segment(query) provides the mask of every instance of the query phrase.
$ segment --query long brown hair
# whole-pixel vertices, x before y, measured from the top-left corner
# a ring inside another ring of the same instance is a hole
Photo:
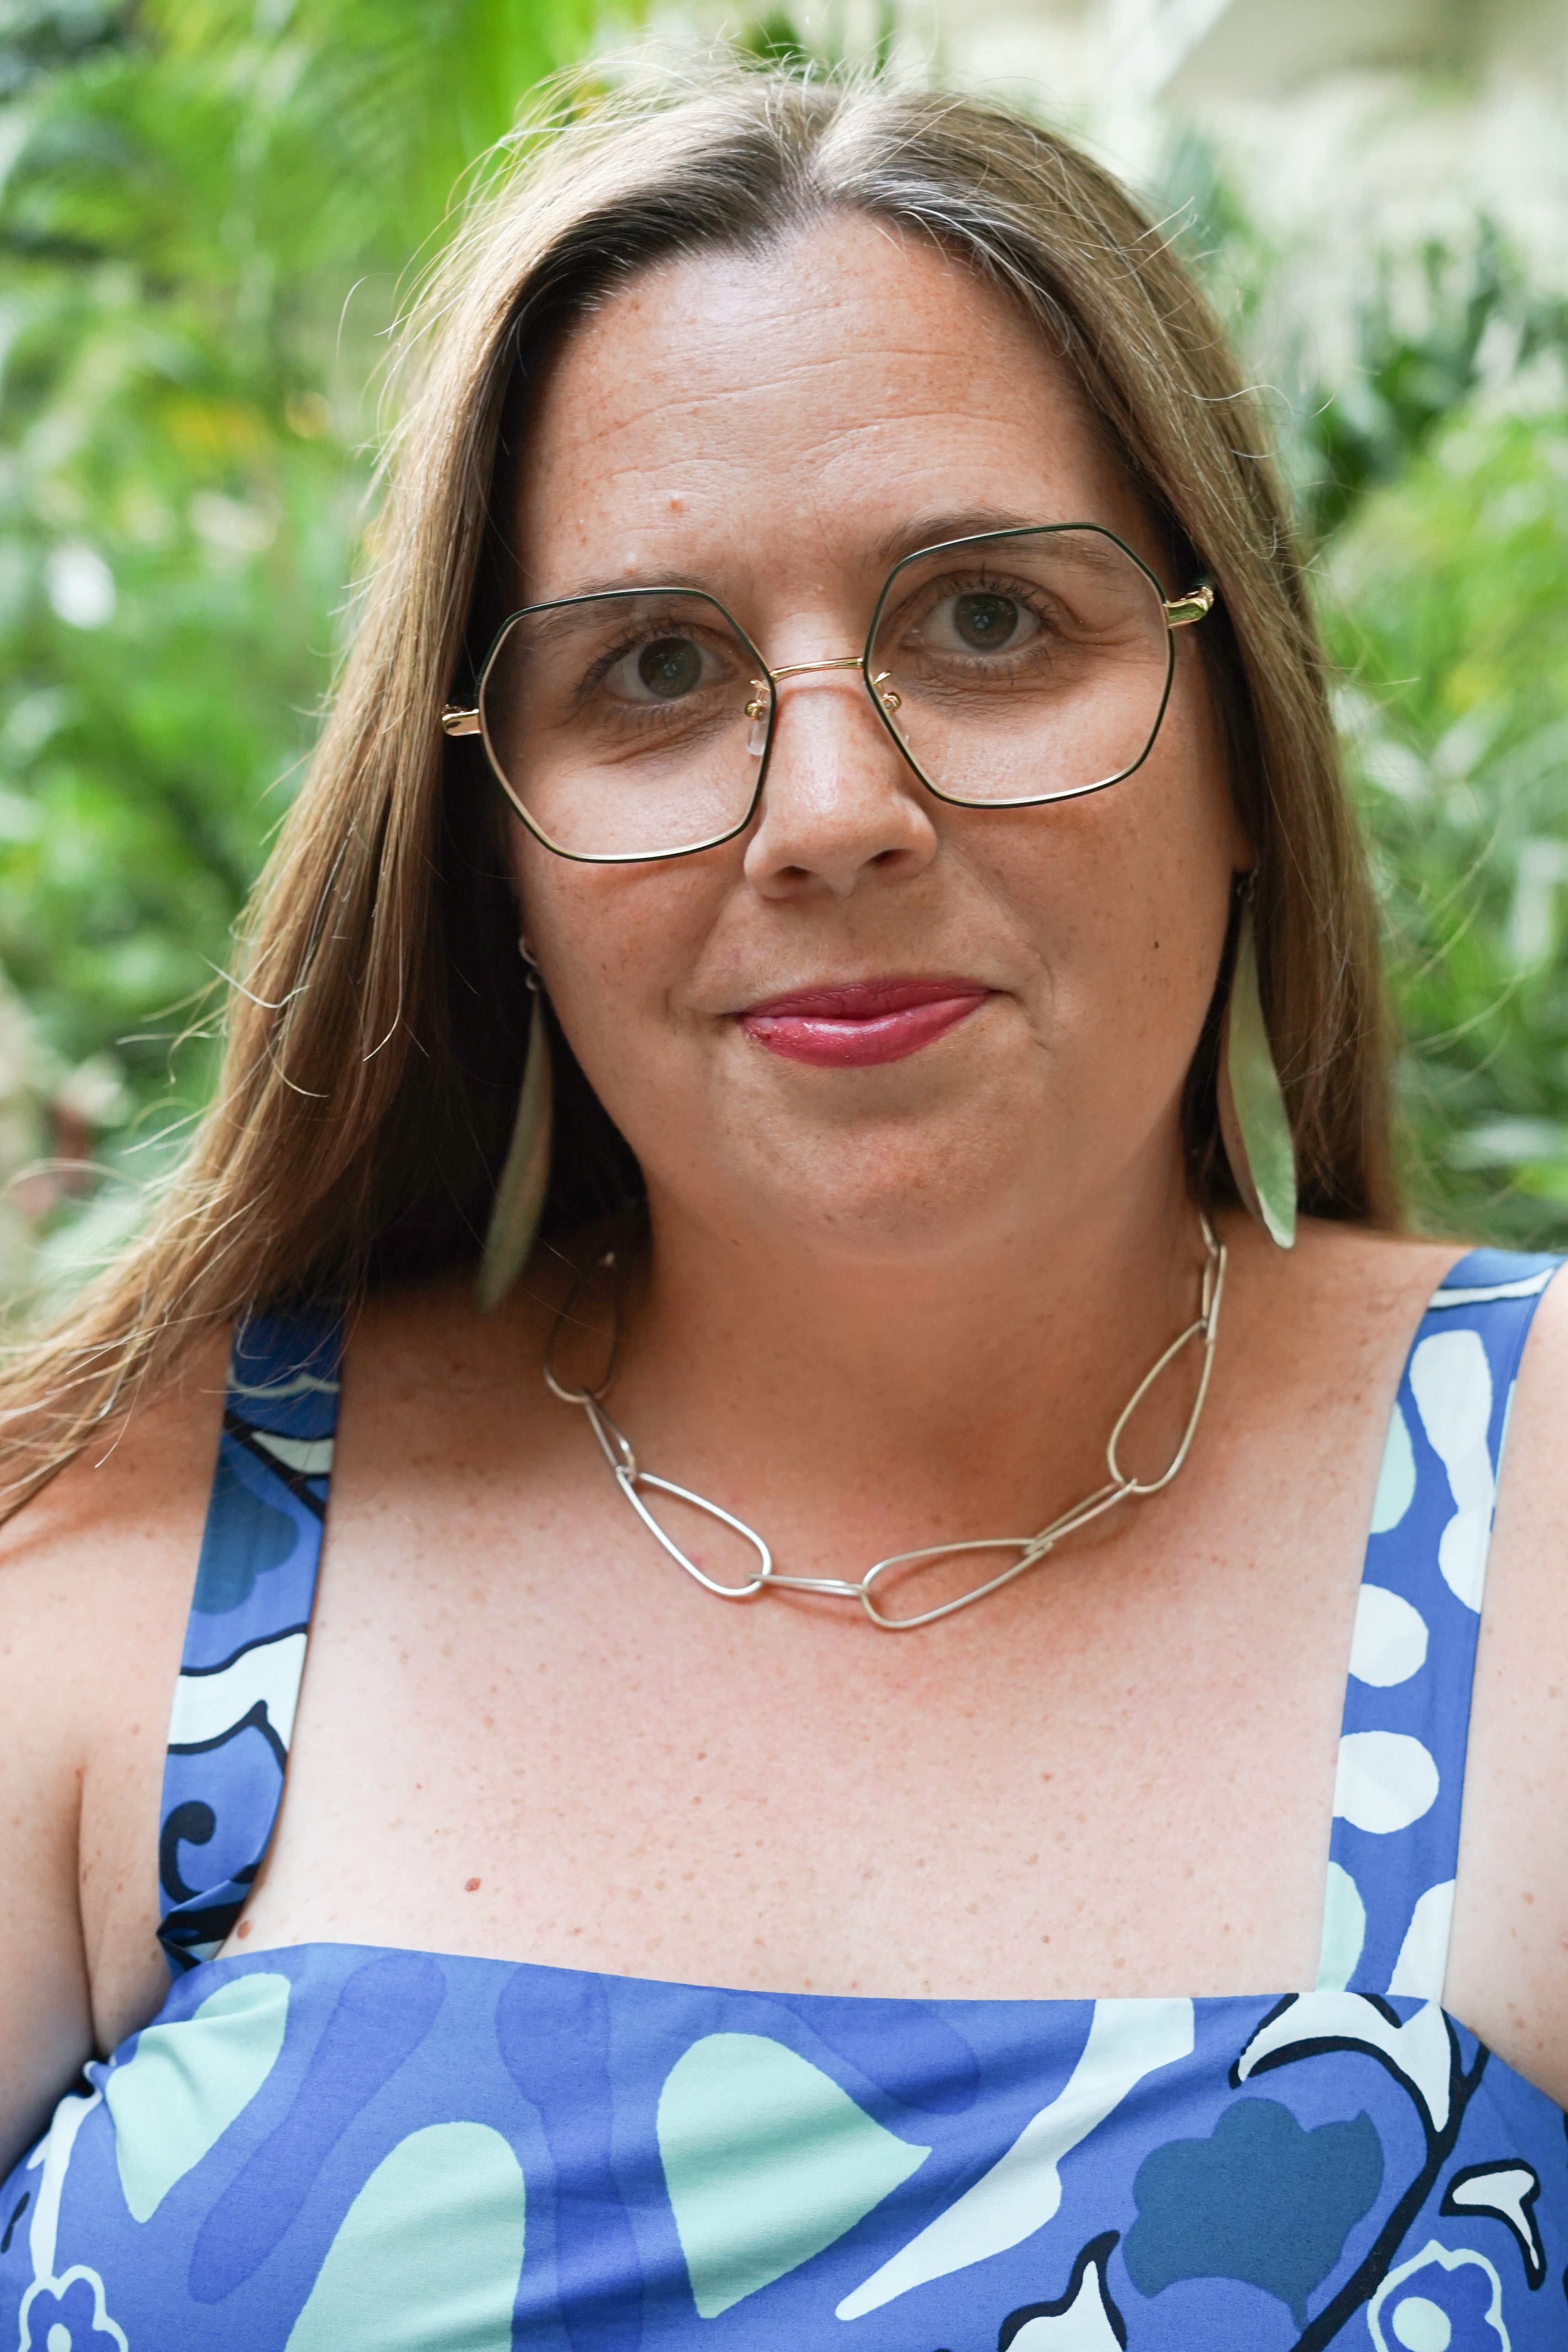
[[[1358,838],[1339,775],[1320,651],[1285,502],[1222,331],[1169,243],[1106,172],[1051,130],[975,99],[727,68],[686,86],[567,100],[517,140],[509,169],[468,217],[409,323],[413,386],[397,431],[361,620],[312,765],[249,908],[217,1095],[143,1231],[50,1334],[17,1353],[0,1388],[16,1497],[32,1490],[206,1329],[262,1305],[342,1293],[473,1255],[488,1211],[519,1079],[527,1007],[492,787],[470,745],[445,745],[438,713],[469,685],[502,572],[499,488],[526,459],[526,388],[561,327],[643,267],[700,248],[758,247],[831,211],[857,210],[926,236],[1014,296],[1081,383],[1105,434],[1174,549],[1217,584],[1218,609],[1201,634],[1239,809],[1260,859],[1254,903],[1265,1007],[1296,1138],[1304,1210],[1329,1218],[1386,1222],[1395,1216],[1375,927]],[[636,1167],[557,1033],[558,1142],[546,1224],[567,1225],[636,1186]],[[1217,1143],[1212,1016],[1188,1082],[1183,1117],[1195,1190],[1209,1202],[1227,1198],[1229,1177]]]

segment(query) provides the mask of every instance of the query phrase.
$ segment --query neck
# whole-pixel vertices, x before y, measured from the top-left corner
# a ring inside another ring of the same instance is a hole
[[[1199,1226],[1176,1169],[1137,1188],[935,1252],[817,1254],[773,1233],[716,1232],[671,1201],[653,1199],[653,1250],[626,1305],[624,1342],[611,1404],[648,1465],[758,1516],[770,1507],[782,1514],[781,1534],[817,1550],[829,1526],[900,1543],[1037,1527],[1103,1479],[1105,1440],[1139,1380],[1196,1313],[1205,1255]],[[1162,1467],[1190,1409],[1197,1350],[1150,1399],[1129,1439],[1129,1467]]]

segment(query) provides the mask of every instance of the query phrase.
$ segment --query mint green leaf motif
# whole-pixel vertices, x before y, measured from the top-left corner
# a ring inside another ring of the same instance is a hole
[[[524,2255],[526,2184],[509,2143],[491,2126],[463,2120],[427,2126],[406,2137],[382,2160],[350,2205],[287,2343],[287,2352],[511,2352],[514,2309]]]
[[[855,2225],[923,2163],[931,2150],[902,2141],[874,2121],[825,2072],[768,2036],[722,2032],[696,2041],[672,2069],[660,2097],[656,2126],[664,2176],[698,2314],[711,2319],[811,2258]]]
[[[112,2068],[104,2083],[104,2099],[114,2122],[117,2165],[127,2205],[136,2221],[145,2223],[176,2183],[198,2165],[259,2092],[271,2072],[283,2045],[290,1989],[288,1978],[274,1972],[252,1972],[235,1978],[207,1998],[188,2019],[143,2030],[129,2063]]]

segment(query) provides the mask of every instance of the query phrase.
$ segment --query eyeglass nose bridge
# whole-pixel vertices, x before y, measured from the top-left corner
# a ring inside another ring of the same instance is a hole
[[[833,670],[860,669],[862,658],[856,655],[840,656],[786,666],[772,670],[771,677],[776,680],[814,670]]]
[[[747,716],[755,722],[766,718],[772,687],[782,679],[810,672],[831,671],[863,671],[863,657],[856,654],[794,664],[768,670],[765,678],[751,678],[752,698],[745,707]],[[883,707],[891,715],[900,708],[902,698],[884,683],[891,674],[885,670],[869,680]]]

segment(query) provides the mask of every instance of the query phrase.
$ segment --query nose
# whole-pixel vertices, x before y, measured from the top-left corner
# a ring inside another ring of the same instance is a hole
[[[844,899],[874,873],[909,877],[925,869],[936,852],[937,836],[925,794],[870,706],[857,657],[789,666],[774,674],[778,703],[760,815],[746,849],[746,877],[765,897],[779,898],[821,891]],[[806,671],[837,675],[803,677]]]

